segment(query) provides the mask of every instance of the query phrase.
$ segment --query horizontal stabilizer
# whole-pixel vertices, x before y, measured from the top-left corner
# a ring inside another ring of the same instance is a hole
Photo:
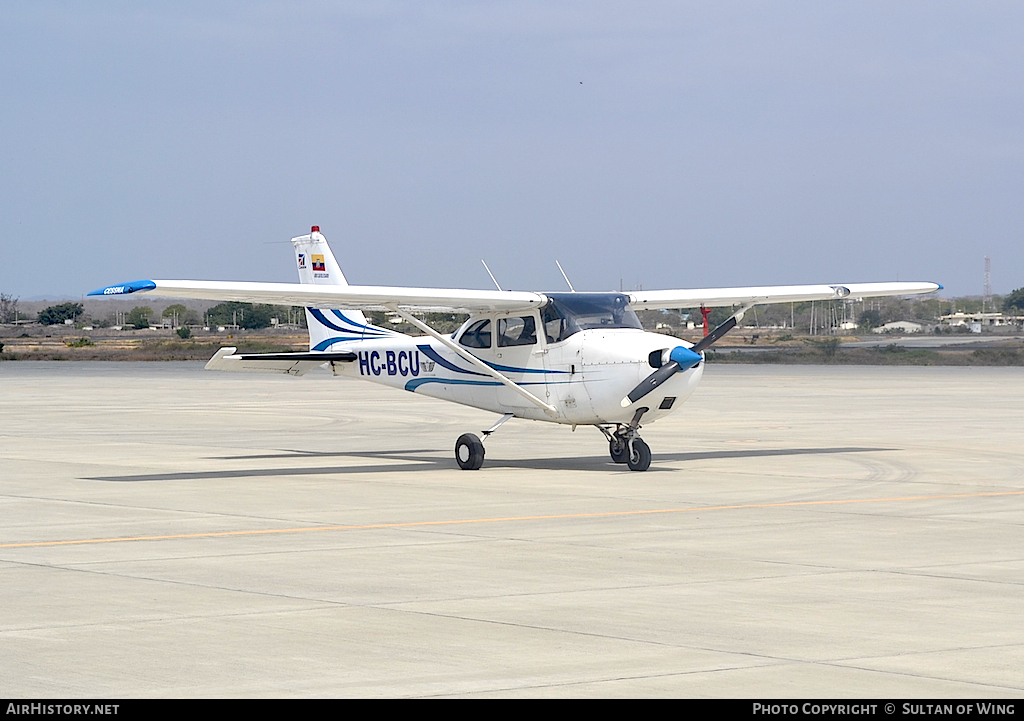
[[[238,354],[239,358],[246,361],[278,361],[282,360],[301,361],[314,361],[320,364],[327,362],[355,362],[358,358],[355,352],[296,352],[291,353],[249,354]]]
[[[329,362],[355,362],[357,355],[351,352],[334,352],[318,353],[308,352],[257,354],[236,354],[236,347],[223,347],[205,365],[207,370],[264,373],[274,373],[301,376],[307,372]]]

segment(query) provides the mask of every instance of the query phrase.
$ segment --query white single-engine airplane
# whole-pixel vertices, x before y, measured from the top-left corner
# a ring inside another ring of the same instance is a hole
[[[638,434],[640,427],[670,413],[691,395],[703,374],[704,350],[736,326],[748,309],[758,304],[921,294],[937,291],[943,286],[926,282],[908,282],[648,291],[551,293],[363,286],[349,286],[318,225],[309,234],[292,239],[300,284],[214,281],[142,280],[92,291],[90,296],[116,296],[140,292],[162,297],[294,305],[304,306],[310,337],[309,353],[237,354],[234,347],[221,348],[205,366],[213,370],[281,373],[299,376],[314,368],[328,364],[335,375],[359,378],[502,414],[500,420],[481,434],[486,438],[511,417],[597,427],[608,440],[612,460],[639,472],[649,468],[652,452]],[[670,309],[697,307],[741,307],[695,345],[674,337],[644,331],[633,309]],[[481,438],[469,432],[456,440],[455,457],[462,470],[480,469],[485,456]],[[437,332],[412,314],[416,312],[466,312],[471,317],[451,336]],[[415,337],[367,323],[365,309],[394,312],[427,335]]]

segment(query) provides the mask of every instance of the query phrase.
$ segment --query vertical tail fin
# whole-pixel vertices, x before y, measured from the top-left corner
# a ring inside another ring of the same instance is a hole
[[[369,325],[362,311],[305,308],[305,312],[310,338],[310,351],[323,351],[335,349],[336,344],[348,341],[392,335],[392,331]],[[320,232],[318,226],[313,226],[310,234],[291,239],[294,248],[300,283],[307,284],[347,286],[347,282],[325,238]]]

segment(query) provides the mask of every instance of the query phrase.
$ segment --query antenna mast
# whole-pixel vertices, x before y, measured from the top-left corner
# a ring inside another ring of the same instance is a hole
[[[565,272],[557,259],[555,261],[558,268],[570,289],[571,292],[575,293],[575,291]]]
[[[480,259],[482,263],[495,286],[496,286],[497,290],[502,291],[502,289],[495,277],[483,259]]]

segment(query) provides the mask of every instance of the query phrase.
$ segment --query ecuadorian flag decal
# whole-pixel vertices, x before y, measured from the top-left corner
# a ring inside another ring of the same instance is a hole
[[[324,255],[312,254],[311,257],[311,262],[313,271],[320,271],[322,272],[326,270],[325,264]]]

